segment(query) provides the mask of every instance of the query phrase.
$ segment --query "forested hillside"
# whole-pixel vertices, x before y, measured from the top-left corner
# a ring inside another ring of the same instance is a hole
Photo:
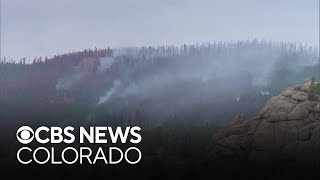
[[[285,88],[312,76],[318,76],[319,72],[317,66],[317,49],[299,44],[270,42],[253,40],[254,41],[219,42],[180,46],[134,47],[115,49],[101,49],[87,50],[59,55],[49,58],[38,57],[31,60],[24,58],[14,61],[2,57],[0,68],[0,118],[3,123],[14,123],[22,118],[35,122],[44,121],[61,124],[73,122],[82,123],[105,122],[119,124],[124,124],[139,120],[147,127],[152,127],[165,124],[186,124],[200,126],[212,126],[228,119],[236,113],[242,112],[252,117],[271,95],[277,94]]]
[[[313,48],[297,44],[268,42],[255,41],[219,42],[180,46],[136,47],[116,49],[97,49],[58,55],[51,58],[36,58],[31,62],[26,58],[16,61],[3,58],[0,64],[0,116],[1,132],[6,135],[0,137],[1,143],[5,144],[0,152],[0,159],[10,168],[23,171],[28,170],[13,163],[16,157],[15,150],[17,146],[15,134],[17,128],[23,125],[38,127],[43,125],[64,127],[69,126],[130,126],[137,125],[141,127],[143,139],[139,146],[143,153],[143,158],[141,163],[133,169],[125,165],[121,165],[109,169],[104,166],[96,166],[89,171],[87,166],[74,168],[63,167],[69,175],[90,176],[94,171],[97,176],[105,177],[105,173],[123,177],[141,177],[141,171],[147,177],[154,177],[166,179],[171,178],[216,176],[220,171],[209,162],[212,151],[212,138],[217,128],[236,114],[241,113],[241,119],[245,116],[249,119],[257,113],[266,101],[286,88],[299,83],[310,77],[318,77],[318,50]],[[39,176],[54,178],[60,177],[56,173],[58,166],[47,166]]]

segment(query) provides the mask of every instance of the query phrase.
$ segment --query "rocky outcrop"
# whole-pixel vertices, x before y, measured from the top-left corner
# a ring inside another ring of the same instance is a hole
[[[288,88],[279,95],[272,97],[255,117],[253,120],[246,120],[243,114],[237,115],[214,135],[212,144],[210,148],[210,159],[214,160],[239,159],[251,161],[261,161],[265,162],[269,160],[283,160],[286,162],[292,162],[318,164],[320,163],[320,101],[308,101],[308,91],[312,81],[306,81],[305,83],[297,86]]]

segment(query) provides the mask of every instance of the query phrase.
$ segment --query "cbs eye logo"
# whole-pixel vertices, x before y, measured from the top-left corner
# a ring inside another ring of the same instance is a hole
[[[16,136],[18,141],[23,144],[27,144],[31,142],[32,141],[34,137],[34,133],[32,129],[28,126],[24,126],[20,127],[17,131]]]

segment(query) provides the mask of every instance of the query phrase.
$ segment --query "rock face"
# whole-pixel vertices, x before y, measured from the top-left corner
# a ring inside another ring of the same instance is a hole
[[[215,160],[240,159],[250,161],[260,161],[265,162],[269,160],[281,160],[288,162],[315,164],[320,164],[320,102],[308,100],[308,92],[311,82],[307,80],[304,84],[298,85],[292,88],[287,89],[279,95],[272,97],[255,117],[253,120],[246,120],[242,114],[236,116],[213,136],[213,142],[210,148],[210,159]]]

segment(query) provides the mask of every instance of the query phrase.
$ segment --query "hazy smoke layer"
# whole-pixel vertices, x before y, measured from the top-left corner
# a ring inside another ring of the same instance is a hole
[[[129,66],[124,68],[130,68],[130,72],[128,76],[123,76],[118,80],[129,82],[124,87],[124,92],[117,92],[122,95],[139,94],[164,87],[168,88],[173,84],[188,82],[199,83],[197,87],[201,86],[216,83],[217,86],[211,90],[215,91],[226,88],[233,87],[239,91],[239,86],[243,85],[242,81],[246,81],[248,85],[253,86],[258,88],[266,86],[269,82],[271,74],[275,69],[286,68],[295,70],[300,67],[308,65],[314,64],[316,59],[305,52],[303,47],[291,47],[285,44],[277,44],[253,42],[249,43],[213,44],[197,46],[183,47],[179,49],[175,49],[175,47],[165,47],[157,49],[148,49],[144,48],[138,49],[128,49],[120,51],[123,54],[117,56],[121,64],[121,56],[129,57],[132,61],[136,61],[134,66]],[[108,60],[106,64],[114,63],[116,62]],[[193,91],[198,91],[199,89],[193,87]],[[121,69],[127,73],[128,69]],[[306,59],[304,52],[308,55]],[[268,94],[263,91],[263,95]],[[103,67],[101,69],[107,69]]]
[[[99,99],[97,104],[105,106],[110,109],[124,108],[129,111],[142,108],[144,112],[152,114],[152,118],[156,117],[173,116],[178,113],[189,114],[201,114],[201,120],[212,121],[213,117],[218,118],[240,112],[254,113],[267,99],[289,83],[295,83],[313,75],[311,71],[303,71],[305,67],[316,63],[317,55],[317,50],[296,44],[274,43],[263,41],[241,41],[232,43],[218,43],[184,46],[180,47],[172,46],[149,47],[117,49],[112,56],[101,59],[97,70],[101,74],[112,71],[112,77],[109,73],[106,78],[111,79],[110,84],[106,87],[106,91]],[[78,79],[70,77],[71,81]],[[280,79],[284,80],[279,83]]]
[[[115,59],[111,57],[106,57],[100,60],[100,65],[98,69],[98,72],[101,73],[105,71],[106,69],[110,68],[110,67],[115,61]]]

